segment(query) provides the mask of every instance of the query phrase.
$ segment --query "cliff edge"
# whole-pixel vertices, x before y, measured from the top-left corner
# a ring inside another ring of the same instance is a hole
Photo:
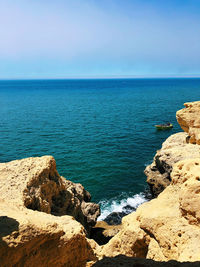
[[[161,149],[157,151],[154,157],[152,164],[146,167],[144,172],[147,177],[147,182],[149,185],[153,196],[156,197],[171,183],[171,174],[174,164],[182,160],[187,159],[200,158],[200,148],[198,138],[198,133],[200,130],[200,101],[195,101],[197,102],[185,103],[185,108],[177,111],[176,116],[177,120],[181,127],[185,132],[181,132],[170,136],[162,145]]]
[[[181,127],[184,131],[188,133],[188,142],[194,144],[200,144],[200,101],[196,101],[194,102],[189,102],[184,104],[185,108],[178,111],[177,110],[176,117],[178,122]]]
[[[200,214],[199,210],[200,200],[200,159],[183,160],[174,165],[171,175],[171,183],[157,198],[143,204],[134,212],[128,215],[122,219],[122,230],[109,241],[103,248],[101,253],[105,257],[111,257],[119,255],[125,255],[129,257],[135,257],[151,259],[158,261],[165,261],[174,260],[182,262],[187,261],[193,262],[200,260]]]
[[[8,267],[13,266],[64,266],[67,262],[67,266],[85,266],[86,262],[97,259],[91,246],[97,245],[87,238],[90,228],[94,225],[99,214],[99,205],[90,202],[90,194],[79,184],[75,184],[65,179],[59,175],[56,169],[56,163],[53,157],[48,156],[43,157],[22,159],[0,164],[0,266],[4,266]]]

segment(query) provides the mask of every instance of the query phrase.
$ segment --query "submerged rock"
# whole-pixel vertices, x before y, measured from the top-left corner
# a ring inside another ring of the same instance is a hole
[[[126,213],[122,211],[123,212],[113,212],[108,215],[104,220],[108,225],[117,225],[121,224],[122,218],[128,214],[129,213]]]

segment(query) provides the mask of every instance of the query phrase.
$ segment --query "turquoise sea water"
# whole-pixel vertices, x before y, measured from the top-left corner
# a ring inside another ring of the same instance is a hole
[[[131,207],[140,203],[144,200],[143,193],[146,186],[146,178],[143,173],[145,166],[151,162],[155,153],[160,147],[163,141],[170,135],[181,130],[176,121],[175,114],[177,110],[183,108],[183,103],[200,99],[200,79],[109,79],[105,80],[52,80],[20,81],[0,81],[0,163],[31,156],[54,155],[59,173],[72,181],[81,183],[92,195],[93,201],[102,203],[103,216],[114,210],[119,210],[128,203]],[[156,131],[153,125],[168,121],[174,123],[174,128],[169,131]]]

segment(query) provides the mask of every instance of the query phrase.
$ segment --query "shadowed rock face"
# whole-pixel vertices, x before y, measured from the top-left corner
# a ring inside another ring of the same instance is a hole
[[[103,259],[97,262],[92,266],[95,267],[140,267],[198,267],[200,266],[200,262],[196,262],[190,263],[192,262],[186,262],[182,263],[175,261],[161,262],[157,262],[152,260],[146,259],[142,259],[127,257],[123,255],[120,255],[112,258],[106,257]]]
[[[29,158],[0,164],[0,172],[1,176],[0,181],[0,191],[1,199],[9,199],[10,202],[17,203],[23,207],[30,209],[44,212],[58,216],[67,215],[71,215],[85,227],[89,231],[91,226],[95,225],[97,217],[100,214],[99,205],[90,202],[91,197],[81,184],[76,184],[67,180],[59,175],[56,169],[56,163],[53,157],[49,156],[45,156],[40,158]]]
[[[146,167],[145,171],[144,171],[147,177],[147,182],[149,185],[152,193],[155,198],[170,184],[171,180],[171,172],[175,163],[179,162],[180,160],[196,158],[200,157],[200,146],[196,145],[188,144],[186,140],[188,135],[183,132],[172,135],[162,144],[162,149],[158,150],[153,160],[152,164]]]
[[[177,110],[176,117],[178,122],[181,127],[184,131],[188,133],[189,136],[188,141],[189,143],[196,144],[200,144],[200,101],[195,101],[197,102],[189,102],[184,104],[185,108],[178,111]]]

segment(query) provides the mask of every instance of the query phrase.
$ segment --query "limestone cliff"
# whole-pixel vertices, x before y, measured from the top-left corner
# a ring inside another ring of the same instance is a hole
[[[188,133],[188,142],[194,144],[200,144],[200,101],[195,101],[197,102],[192,102],[186,103],[184,104],[185,108],[178,111],[177,110],[176,117],[178,122],[183,130]]]
[[[174,165],[171,175],[172,182],[157,198],[143,204],[133,213],[123,218],[122,223],[122,230],[108,242],[108,244],[104,245],[102,251],[102,256],[111,257],[119,255],[125,255],[131,257],[136,257],[152,259],[158,261],[167,261],[173,259],[179,261],[200,261],[200,214],[199,210],[200,202],[200,158],[196,159],[180,161]]]
[[[195,144],[200,144],[200,100],[195,102],[185,103],[185,108],[181,110],[177,111],[176,116],[178,122],[182,128],[186,132],[179,133],[172,135],[162,144],[162,149],[158,150],[153,160],[153,163],[146,167],[145,172],[147,178],[147,182],[149,185],[153,196],[157,196],[170,184],[171,180],[171,172],[174,164],[180,160],[196,158],[200,158],[200,147]]]
[[[3,200],[9,201],[9,203],[17,204],[23,207],[48,213],[58,216],[65,215],[71,215],[87,229],[94,225],[99,214],[99,205],[90,202],[91,197],[81,184],[75,184],[59,175],[56,169],[56,163],[54,158],[50,156],[42,156],[44,157],[26,158],[28,159],[17,160],[7,163],[0,163],[0,199]]]
[[[169,136],[162,145],[162,149],[158,150],[153,160],[152,164],[146,167],[145,172],[147,178],[147,182],[149,185],[153,196],[157,196],[170,184],[171,180],[171,172],[174,165],[177,162],[185,159],[200,158],[200,146],[196,145],[188,144],[186,141],[188,134],[183,132]]]
[[[32,267],[39,266],[37,267],[57,266],[80,267],[85,266],[87,262],[97,260],[92,248],[92,243],[86,238],[86,234],[83,226],[70,216],[62,216],[60,217],[42,212],[35,211],[21,207],[17,202],[16,204],[0,200],[0,267]]]
[[[99,215],[99,205],[90,202],[90,194],[79,184],[75,184],[61,177],[56,170],[56,164],[54,158],[50,156],[46,156],[39,158],[29,158],[0,164],[0,267],[23,266],[38,266],[42,267],[51,266],[65,266],[74,267],[85,266],[88,261],[97,259],[92,248],[98,245],[91,240],[87,239],[87,234],[86,230],[90,230],[90,227],[95,224],[97,216]]]

